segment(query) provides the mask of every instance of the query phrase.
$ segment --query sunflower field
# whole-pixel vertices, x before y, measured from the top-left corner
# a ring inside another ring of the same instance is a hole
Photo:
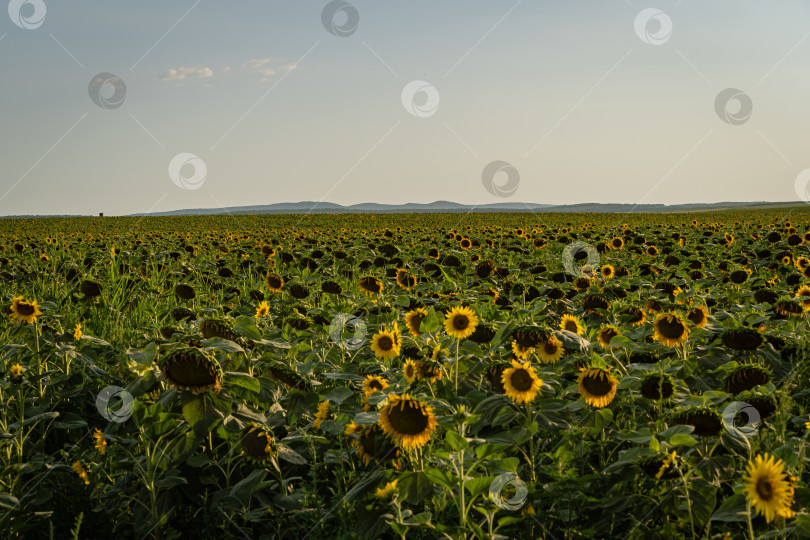
[[[765,538],[810,536],[810,207],[684,214],[494,214],[311,215],[34,219],[0,220],[0,527],[4,538],[181,538],[342,538],[485,539],[520,538]]]

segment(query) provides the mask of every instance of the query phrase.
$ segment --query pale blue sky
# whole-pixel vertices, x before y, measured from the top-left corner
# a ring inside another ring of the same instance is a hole
[[[361,17],[356,32],[346,38],[330,35],[320,20],[326,1],[208,0],[72,1],[44,0],[48,12],[38,29],[21,29],[0,9],[0,70],[2,74],[0,214],[117,214],[322,199],[342,204],[426,202],[442,199],[464,203],[523,202],[561,204],[584,202],[675,203],[735,200],[797,200],[793,179],[809,166],[810,70],[810,2],[794,0],[766,4],[754,1],[547,1],[533,0],[351,1]],[[403,88],[412,80],[427,80],[441,95],[436,113],[423,119],[409,114],[400,100]],[[180,189],[168,176],[169,161],[181,152],[193,153],[206,163],[207,175],[199,190]],[[495,159],[511,163],[520,173],[520,186],[512,196],[501,199],[484,189],[480,172]],[[93,103],[87,90],[92,77],[104,71],[121,77],[127,88],[124,105],[107,111]],[[715,96],[728,87],[740,89],[754,101],[751,117],[739,126],[723,122],[715,112]],[[672,19],[672,35],[661,45],[646,44],[633,29],[637,13],[652,6]],[[34,8],[23,5],[23,17],[31,17]]]

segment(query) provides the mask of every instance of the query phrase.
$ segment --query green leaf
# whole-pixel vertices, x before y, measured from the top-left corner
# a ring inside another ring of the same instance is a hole
[[[307,463],[307,460],[302,456],[293,450],[288,446],[284,444],[280,444],[278,447],[278,457],[283,460],[296,465],[303,465]]]
[[[398,493],[402,494],[406,502],[413,504],[418,504],[427,497],[431,496],[434,490],[433,484],[424,472],[412,472],[401,477],[397,484],[397,489]]]
[[[336,388],[323,397],[331,402],[330,403],[336,404],[340,404],[354,394],[353,390],[347,387],[344,386]]]
[[[217,350],[228,353],[243,353],[244,349],[236,343],[232,341],[218,337],[207,339],[200,341],[204,346],[203,350],[209,351],[213,350]]]
[[[686,434],[677,434],[672,436],[669,440],[669,444],[672,446],[695,446],[698,442],[693,436]]]
[[[658,439],[654,437],[653,436],[650,440],[649,445],[650,450],[657,453],[660,452],[660,443]]]
[[[466,439],[454,431],[448,431],[446,434],[446,439],[449,445],[452,449],[457,451],[469,448],[469,444]]]
[[[239,372],[227,372],[224,383],[227,385],[233,385],[241,387],[256,393],[261,392],[261,385],[257,379],[247,374]]]
[[[732,522],[743,522],[747,521],[747,503],[744,494],[740,493],[736,493],[726,499],[712,516],[711,521]]]
[[[429,468],[424,472],[428,479],[443,486],[452,491],[456,485],[455,478],[445,471],[435,468]]]
[[[477,477],[479,478],[474,478],[465,482],[465,487],[469,492],[472,498],[474,497],[487,490],[488,490],[493,480],[493,477]]]
[[[410,305],[411,300],[410,300],[409,296],[405,295],[398,295],[394,303],[398,305],[407,309]]]

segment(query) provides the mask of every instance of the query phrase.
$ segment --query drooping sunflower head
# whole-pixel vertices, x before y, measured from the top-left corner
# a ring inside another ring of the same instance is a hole
[[[178,390],[191,390],[195,395],[212,389],[216,392],[220,392],[223,373],[219,363],[205,352],[191,347],[185,347],[171,350],[163,360],[161,366],[163,377],[167,379],[170,385]]]
[[[788,318],[801,316],[804,312],[803,306],[791,300],[785,299],[779,299],[774,305],[773,310],[781,317]]]
[[[405,315],[405,322],[406,326],[413,336],[418,336],[422,333],[420,327],[422,320],[428,316],[428,311],[424,308],[416,308]]]
[[[610,308],[610,302],[603,295],[597,294],[592,294],[585,297],[582,302],[582,306],[588,313],[592,313],[598,309],[602,309],[606,310]]]
[[[578,379],[578,388],[580,393],[589,405],[599,408],[606,406],[612,402],[616,394],[618,384],[618,380],[609,373],[606,369],[598,367],[590,367],[583,370]]]
[[[564,356],[564,348],[561,341],[558,340],[555,336],[549,335],[543,343],[539,344],[536,350],[537,356],[541,363],[554,364]]]
[[[495,272],[496,266],[494,262],[490,260],[485,260],[478,263],[475,268],[475,275],[481,279],[485,279],[491,276]]]
[[[801,285],[798,289],[795,296],[800,299],[801,303],[803,307],[804,311],[810,311],[810,286],[806,285]]]
[[[245,430],[241,438],[242,451],[250,458],[256,461],[264,461],[274,455],[273,442],[273,438],[271,432],[255,423],[251,427]]]
[[[443,374],[438,364],[433,361],[419,361],[417,364],[418,373],[417,375],[418,379],[428,379],[431,384],[443,378]]]
[[[532,347],[521,345],[517,340],[513,340],[511,345],[513,354],[520,360],[525,360],[531,356],[535,349]]]
[[[745,494],[748,501],[756,510],[758,514],[764,515],[769,523],[779,516],[784,516],[792,512],[789,508],[793,505],[794,489],[784,470],[785,464],[773,456],[767,454],[757,455],[755,459],[750,461],[746,468],[746,474],[743,478],[745,485]]]
[[[362,290],[369,294],[379,294],[383,291],[384,287],[382,283],[371,275],[366,277],[362,278],[358,281],[358,287]]]
[[[670,313],[659,313],[654,320],[654,339],[663,345],[669,347],[674,347],[686,342],[690,331],[688,323],[681,318],[678,314]]]
[[[469,337],[475,330],[478,323],[478,319],[475,313],[471,308],[463,306],[455,306],[446,315],[444,327],[446,332],[451,336],[457,339],[463,339]]]
[[[397,329],[389,331],[389,330],[382,329],[372,337],[372,341],[371,348],[377,357],[387,360],[392,359],[399,355],[401,347],[400,336]]]
[[[290,295],[297,299],[302,300],[307,298],[310,294],[309,289],[305,286],[299,283],[295,283],[289,288]]]
[[[189,284],[182,283],[175,286],[174,291],[177,297],[183,300],[190,300],[195,298],[196,294],[194,290]]]
[[[635,327],[641,326],[647,321],[647,316],[644,310],[640,308],[634,307],[629,307],[621,312],[621,315],[627,317],[627,321]]]
[[[430,406],[419,400],[411,398],[409,394],[401,395],[389,394],[387,403],[379,413],[379,420],[384,433],[398,444],[399,448],[413,449],[422,447],[429,441],[438,424]]]
[[[713,436],[718,434],[722,429],[722,424],[720,416],[715,410],[708,407],[692,407],[675,412],[672,416],[670,423],[678,425],[690,425],[694,427],[694,434],[701,436]]]
[[[238,338],[230,329],[229,325],[224,322],[211,319],[209,319],[200,323],[199,329],[202,335],[205,339],[209,339],[217,337],[229,340],[234,341]],[[170,335],[168,339],[172,336]]]
[[[674,389],[671,377],[666,374],[651,372],[642,377],[641,382],[641,394],[648,399],[657,400],[667,399],[672,396]]]
[[[619,331],[614,326],[610,325],[606,325],[598,330],[597,335],[597,339],[601,347],[606,348],[610,347],[610,343],[612,339],[621,335]]]
[[[539,393],[542,386],[543,382],[536,374],[535,369],[531,366],[529,360],[522,364],[516,360],[512,360],[512,367],[503,370],[501,380],[507,396],[517,403],[527,403],[533,400]]]
[[[21,296],[13,298],[12,300],[10,318],[21,323],[31,324],[35,322],[38,316],[42,315],[37,300],[27,301]]]
[[[763,343],[764,339],[761,333],[756,328],[742,327],[726,330],[722,335],[722,342],[728,347],[735,350],[753,350],[757,348]]]
[[[405,290],[409,290],[417,284],[417,280],[415,276],[411,275],[407,270],[401,268],[397,270],[396,277],[396,281],[399,286]]]
[[[757,386],[767,384],[770,379],[770,374],[768,368],[754,364],[745,364],[736,367],[726,376],[726,391],[731,394],[737,394],[741,392],[755,388]]]

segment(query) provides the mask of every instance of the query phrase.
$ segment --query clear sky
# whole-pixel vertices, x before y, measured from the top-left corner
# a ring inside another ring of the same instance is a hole
[[[454,201],[464,203],[523,202],[557,204],[588,202],[667,203],[798,199],[793,181],[810,163],[810,1],[763,1],[515,0],[353,0],[343,5],[311,0],[174,0],[102,1],[11,0],[8,16],[0,10],[0,119],[0,214],[121,214],[191,208],[322,200],[343,204]],[[519,175],[516,191],[500,173],[488,191],[481,173],[493,161],[508,162]],[[740,90],[737,95],[718,108],[716,100],[727,87]]]

